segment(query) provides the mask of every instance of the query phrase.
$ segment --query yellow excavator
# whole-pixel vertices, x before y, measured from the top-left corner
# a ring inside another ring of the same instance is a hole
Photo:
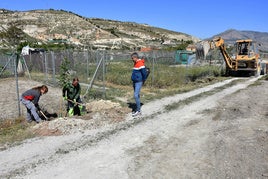
[[[216,47],[220,49],[221,54],[222,54],[226,64],[226,75],[236,76],[235,75],[259,76],[261,71],[261,66],[257,49],[256,44],[250,39],[241,40],[237,40],[235,44],[235,53],[232,57],[228,54],[225,46],[224,41],[221,37],[217,37],[212,40],[210,44],[212,49]]]

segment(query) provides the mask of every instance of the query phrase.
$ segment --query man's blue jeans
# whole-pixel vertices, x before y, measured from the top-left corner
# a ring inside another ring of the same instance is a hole
[[[134,96],[136,104],[136,111],[140,111],[141,109],[140,95],[140,91],[143,84],[143,82],[137,82],[133,83],[134,92]]]

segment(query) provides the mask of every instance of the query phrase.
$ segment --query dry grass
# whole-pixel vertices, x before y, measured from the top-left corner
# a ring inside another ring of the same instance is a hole
[[[2,149],[5,144],[11,144],[13,143],[22,141],[28,138],[34,137],[34,135],[29,129],[29,127],[34,124],[31,124],[27,123],[22,117],[15,119],[10,119],[4,120],[0,122],[0,150]]]

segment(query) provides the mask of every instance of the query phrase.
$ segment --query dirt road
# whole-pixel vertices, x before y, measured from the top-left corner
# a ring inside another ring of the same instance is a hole
[[[84,128],[68,135],[42,137],[28,140],[19,145],[7,149],[0,152],[0,178],[34,178],[38,179],[47,178],[148,178],[268,178],[268,89],[268,81],[259,81],[260,85],[252,85],[258,78],[249,78],[241,80],[231,87],[227,85],[238,79],[235,78],[186,93],[151,102],[142,106],[143,117],[133,119],[128,114],[124,121],[113,123],[94,128]]]

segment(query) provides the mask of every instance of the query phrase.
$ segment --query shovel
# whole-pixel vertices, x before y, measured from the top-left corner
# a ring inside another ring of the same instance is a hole
[[[77,102],[72,101],[74,100],[66,99],[71,102],[79,105],[86,106],[85,104]]]
[[[39,112],[44,116],[46,120],[49,120],[47,116],[43,113],[44,112],[40,110]]]

